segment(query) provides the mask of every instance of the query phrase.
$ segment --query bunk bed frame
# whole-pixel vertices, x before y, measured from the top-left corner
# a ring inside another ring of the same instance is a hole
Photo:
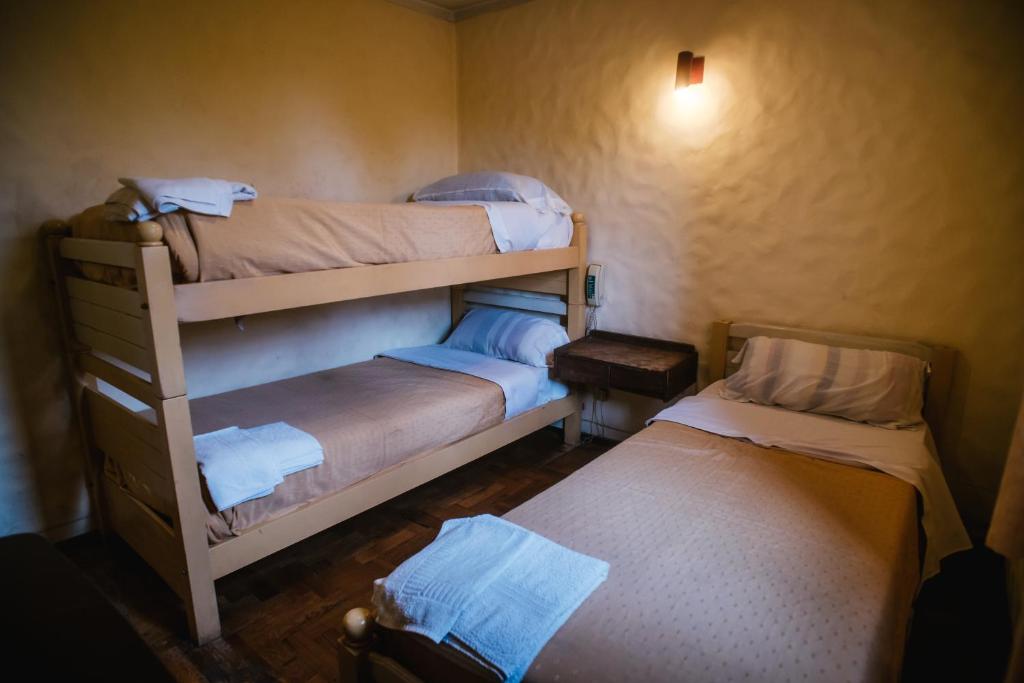
[[[207,510],[200,487],[178,325],[450,285],[453,326],[466,308],[466,286],[473,284],[561,296],[563,321],[572,340],[584,335],[584,276],[587,252],[587,227],[583,214],[573,214],[574,233],[570,246],[564,248],[368,266],[232,280],[175,284],[159,223],[139,222],[136,243],[72,238],[64,221],[50,221],[43,228],[57,298],[73,401],[87,457],[87,480],[98,526],[122,537],[183,599],[191,635],[200,645],[220,636],[215,580],[564,418],[564,441],[576,445],[580,434],[580,402],[575,392],[449,445],[420,454],[338,492],[312,500],[288,514],[254,526],[235,537],[212,546],[207,541]],[[78,277],[74,260],[135,270],[137,290],[103,284]],[[136,413],[100,391],[100,379],[153,409]],[[121,481],[131,481],[131,491],[103,473],[115,461]],[[517,296],[529,311],[531,299],[550,307],[551,300]]]

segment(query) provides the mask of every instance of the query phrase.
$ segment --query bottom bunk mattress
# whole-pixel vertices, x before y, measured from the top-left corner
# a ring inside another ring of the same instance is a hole
[[[525,681],[696,681],[795,680],[877,681],[897,679],[911,606],[919,581],[918,507],[914,487],[886,474],[727,438],[674,423],[658,421],[504,517],[572,549],[610,562],[609,576],[555,634],[529,668]],[[390,652],[428,680],[495,680],[463,656],[407,633],[387,631]]]
[[[236,535],[254,525],[282,515],[315,498],[338,491],[424,451],[447,445],[504,421],[505,395],[497,384],[465,374],[415,365],[385,357],[343,367],[189,401],[195,435],[233,426],[245,428],[283,421],[314,436],[324,448],[324,464],[289,475],[269,495],[217,512],[208,498],[208,539],[213,544]]]

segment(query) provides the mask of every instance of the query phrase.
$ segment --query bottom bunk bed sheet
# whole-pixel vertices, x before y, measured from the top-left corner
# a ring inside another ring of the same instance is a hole
[[[529,669],[525,680],[537,683],[559,681],[895,680],[898,676],[912,601],[919,581],[917,496],[912,486],[889,475],[726,438],[674,423],[657,422],[504,517],[565,546],[611,563],[609,577],[552,638]],[[388,631],[392,651],[438,680],[482,680],[484,672],[421,638]]]
[[[209,500],[208,536],[211,543],[222,541],[252,526],[280,516],[313,499],[333,493],[422,452],[454,442],[504,421],[504,396],[499,385],[472,376],[417,365],[386,358],[379,358],[366,362],[189,401],[194,433],[201,434],[231,426],[252,427],[281,420],[314,436],[324,448],[324,463],[288,476],[271,494],[216,513]]]

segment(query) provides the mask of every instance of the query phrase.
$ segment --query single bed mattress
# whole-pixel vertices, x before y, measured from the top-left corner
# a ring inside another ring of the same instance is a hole
[[[524,678],[532,682],[596,681],[895,680],[898,675],[911,606],[919,581],[917,497],[913,486],[887,474],[727,438],[671,422],[656,422],[504,517],[572,549],[610,562],[609,576],[544,647]],[[489,676],[463,658],[414,635],[388,632],[405,661],[448,680],[486,680]]]
[[[537,210],[518,202],[434,202],[379,204],[333,202],[270,197],[235,204],[230,219],[181,211],[158,216],[170,254],[173,275],[177,283],[203,282],[362,266],[475,256],[504,252],[565,247],[570,244],[573,230],[570,216]],[[133,242],[136,230],[135,223],[107,221],[103,205],[88,209],[70,219],[72,237]],[[83,277],[118,286],[135,287],[134,270],[92,263],[78,263]]]
[[[281,420],[314,436],[324,449],[324,463],[288,476],[271,494],[218,512],[208,500],[208,536],[211,543],[222,541],[252,526],[283,515],[312,500],[340,490],[425,451],[447,445],[502,422],[505,414],[503,390],[493,382],[457,372],[420,366],[388,358],[380,358],[347,366],[189,401],[194,433],[201,434],[231,426],[249,428]]]

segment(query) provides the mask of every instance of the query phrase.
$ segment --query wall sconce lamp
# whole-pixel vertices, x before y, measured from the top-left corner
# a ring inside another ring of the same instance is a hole
[[[694,56],[693,52],[688,51],[684,51],[679,53],[677,65],[676,86],[677,90],[693,85],[699,84],[703,82],[704,67],[705,60],[704,56]]]

